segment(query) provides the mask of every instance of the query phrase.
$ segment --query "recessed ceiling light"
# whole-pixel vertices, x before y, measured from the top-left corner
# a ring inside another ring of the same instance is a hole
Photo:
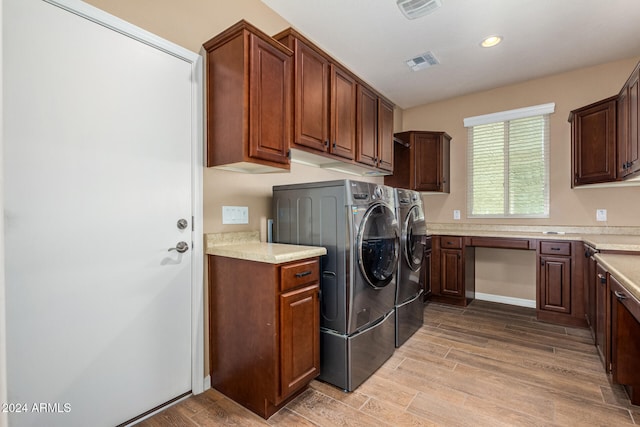
[[[481,46],[487,48],[495,46],[501,42],[502,40],[502,36],[495,35],[485,38],[480,44]]]

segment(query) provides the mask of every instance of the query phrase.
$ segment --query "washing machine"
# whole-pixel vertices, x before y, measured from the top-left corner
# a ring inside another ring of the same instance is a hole
[[[397,282],[397,288],[395,304],[396,327],[395,344],[398,348],[411,337],[423,324],[423,287],[421,277],[421,269],[425,252],[426,230],[422,200],[419,192],[396,188],[395,192],[396,198],[396,212],[401,232],[401,244],[400,255],[398,259]]]
[[[273,241],[281,243],[322,246],[327,249],[327,255],[321,258],[320,302],[321,306],[321,367],[319,379],[348,391],[354,390],[374,372],[393,354],[395,347],[395,322],[396,274],[400,245],[400,232],[395,212],[395,193],[392,187],[351,180],[341,180],[279,186],[273,187]]]

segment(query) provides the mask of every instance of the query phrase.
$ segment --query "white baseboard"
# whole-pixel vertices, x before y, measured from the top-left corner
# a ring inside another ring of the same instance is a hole
[[[480,300],[500,303],[531,308],[536,308],[536,300],[531,300],[504,296],[489,294],[475,292],[475,299]]]
[[[205,391],[211,388],[211,379],[210,375],[207,375],[204,379],[204,391]]]

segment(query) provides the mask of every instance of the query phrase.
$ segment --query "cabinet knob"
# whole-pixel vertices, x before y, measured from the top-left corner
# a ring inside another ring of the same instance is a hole
[[[601,284],[606,284],[606,277],[602,274],[598,273],[600,274],[597,274],[598,279],[599,279]]]
[[[327,140],[324,141],[324,146],[327,147],[329,147],[329,141]]]
[[[545,266],[545,262],[542,258],[540,261],[540,265],[543,266]]]

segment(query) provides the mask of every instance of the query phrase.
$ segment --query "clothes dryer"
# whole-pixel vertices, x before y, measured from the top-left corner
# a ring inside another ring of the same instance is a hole
[[[425,250],[426,230],[422,200],[419,192],[402,189],[395,189],[396,197],[396,211],[401,231],[401,247],[398,261],[397,284],[397,289],[395,305],[396,325],[395,343],[398,348],[423,325],[423,286],[421,278],[421,270]]]
[[[321,258],[320,300],[321,304],[321,366],[320,379],[352,392],[392,355],[395,348],[395,306],[397,261],[399,254],[399,228],[395,213],[395,194],[393,188],[371,183],[347,180],[279,186],[273,187],[274,226],[273,237],[275,242],[282,243],[321,246],[327,248],[327,255]]]

